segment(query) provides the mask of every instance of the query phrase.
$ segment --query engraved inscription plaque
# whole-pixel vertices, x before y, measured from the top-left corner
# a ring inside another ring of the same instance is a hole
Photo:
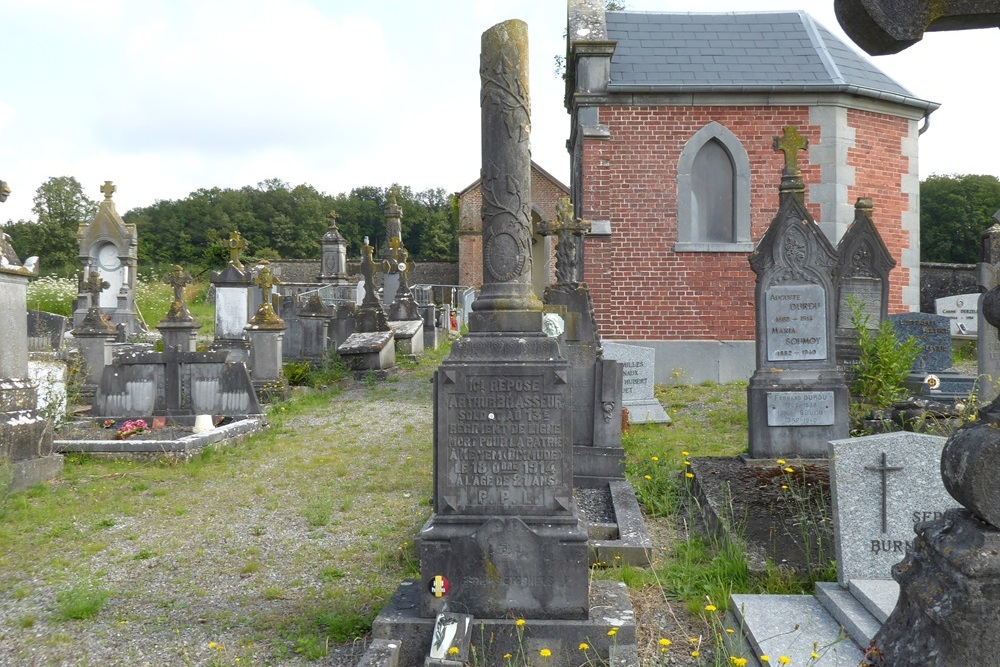
[[[768,426],[825,426],[834,424],[834,409],[835,405],[834,392],[830,391],[790,391],[786,392],[767,392],[767,420]]]
[[[769,287],[765,293],[765,322],[768,361],[822,360],[827,358],[826,313],[825,293],[822,286],[814,284],[778,285]]]
[[[517,372],[513,370],[500,373],[490,367],[470,368],[448,372],[448,381],[438,385],[444,391],[438,397],[438,439],[446,445],[437,454],[438,513],[481,514],[549,514],[562,511],[572,494],[572,468],[571,413],[567,399],[567,384],[558,382],[554,371]]]
[[[850,296],[861,306],[862,314],[869,316],[868,328],[872,329],[877,328],[881,317],[882,280],[878,278],[866,277],[852,277],[843,279],[840,286],[840,296],[837,327],[842,328],[852,328],[851,317],[851,309],[848,303]]]

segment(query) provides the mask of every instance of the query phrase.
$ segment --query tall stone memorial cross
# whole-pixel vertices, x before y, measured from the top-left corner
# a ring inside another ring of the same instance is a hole
[[[789,125],[774,142],[774,150],[784,152],[778,211],[749,260],[756,277],[755,295],[756,367],[748,388],[750,458],[818,458],[826,456],[826,442],[848,436],[848,391],[842,375],[836,368],[835,349],[836,291],[832,280],[837,253],[805,207],[804,184],[798,165],[798,153],[808,145],[795,128]]]
[[[275,312],[272,305],[272,288],[281,282],[272,274],[266,262],[262,262],[262,265],[253,283],[261,290],[261,304],[250,323],[257,328],[285,329],[284,322]]]
[[[170,320],[187,319],[192,318],[186,306],[184,299],[183,291],[186,286],[193,282],[193,278],[179,265],[174,265],[172,271],[163,276],[162,282],[172,287],[173,291],[173,300],[167,315],[166,319]]]
[[[389,248],[388,259],[383,260],[382,265],[383,271],[387,273],[391,272],[399,274],[400,285],[397,289],[397,299],[401,291],[409,292],[408,277],[408,272],[413,266],[413,262],[409,260],[408,252],[398,238],[392,237],[389,242]]]
[[[91,295],[91,305],[99,303],[99,297],[102,292],[110,287],[110,283],[102,278],[99,272],[95,271],[90,271],[84,286],[85,291]]]
[[[573,429],[569,363],[561,354],[558,341],[542,333],[542,305],[531,287],[530,158],[527,41],[527,24],[513,19],[483,32],[481,54],[483,287],[472,307],[468,335],[457,341],[435,374],[435,477],[434,512],[419,536],[421,568],[420,616],[432,617],[445,610],[460,610],[479,619],[586,619],[589,613],[586,530],[580,521],[573,495]]]
[[[241,250],[246,249],[247,245],[245,241],[238,231],[235,231],[230,234],[230,238],[222,241],[222,245],[230,251],[230,263],[236,268],[241,270],[244,268],[239,258]]]

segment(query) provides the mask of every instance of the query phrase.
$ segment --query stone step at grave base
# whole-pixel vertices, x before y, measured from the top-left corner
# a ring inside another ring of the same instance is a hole
[[[816,651],[823,656],[815,665],[847,665],[853,667],[861,660],[861,647],[868,647],[872,639],[894,609],[899,592],[898,584],[890,579],[852,580],[847,590],[834,582],[817,582],[814,595],[733,595],[726,625],[734,630],[734,647],[745,652],[733,654],[746,657],[768,655],[773,665],[776,656],[785,655],[792,659],[792,664],[803,664],[802,660],[808,661],[815,641],[820,648]]]
[[[592,581],[590,585],[590,607],[588,620],[526,619],[523,628],[517,628],[515,619],[473,619],[472,645],[476,647],[478,664],[504,665],[503,654],[524,656],[529,664],[536,664],[540,649],[548,649],[552,653],[544,662],[552,667],[567,667],[587,662],[579,648],[581,642],[589,645],[589,655],[593,664],[612,664],[616,667],[638,667],[635,619],[627,589],[622,582]],[[373,622],[372,631],[375,640],[389,640],[400,645],[397,667],[422,667],[429,652],[436,619],[419,617],[419,580],[409,580],[402,583],[385,607]],[[366,662],[364,657],[361,664],[384,667],[390,662]],[[614,637],[608,637],[608,630],[614,627],[619,629]]]
[[[9,480],[7,475],[0,477],[0,496],[4,493],[16,493],[60,476],[64,466],[64,457],[59,454],[45,456],[22,460],[10,463]]]
[[[809,665],[817,667],[857,667],[862,657],[861,648],[843,631],[842,627],[814,595],[757,595],[735,594],[730,597],[730,606],[725,621],[726,627],[734,630],[732,643],[739,649],[741,638],[746,652],[737,656],[747,658],[749,666],[766,667],[758,658],[762,655],[770,656],[769,666],[778,664],[779,656],[787,656],[793,665]],[[811,655],[814,651],[820,656],[818,660],[812,660]]]
[[[613,566],[626,564],[637,567],[650,567],[653,546],[631,483],[625,480],[614,480],[607,483],[610,491],[615,519],[615,523],[588,523],[589,562],[591,566],[599,563]]]

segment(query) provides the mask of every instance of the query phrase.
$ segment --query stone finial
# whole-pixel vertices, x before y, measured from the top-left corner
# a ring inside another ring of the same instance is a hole
[[[874,207],[872,197],[859,197],[856,202],[855,209],[856,207],[856,214],[862,214],[869,218],[872,218]]]
[[[267,261],[260,261],[258,271],[253,283],[261,289],[262,301],[256,313],[249,323],[252,328],[259,329],[271,329],[282,330],[286,328],[283,320],[275,313],[271,301],[271,291],[274,285],[282,284],[280,280],[272,274]]]
[[[781,184],[779,189],[782,197],[788,194],[794,193],[802,200],[804,196],[805,186],[798,163],[798,152],[806,150],[808,146],[808,140],[800,135],[796,126],[783,126],[783,134],[773,139],[773,149],[777,152],[784,152],[784,167],[782,173]]]
[[[117,189],[111,180],[106,180],[100,189],[105,196],[105,201],[112,201],[112,196]]]
[[[230,234],[230,238],[222,241],[222,246],[230,251],[230,264],[236,268],[241,270],[244,268],[239,258],[240,252],[248,247],[245,241],[238,231],[234,231]]]

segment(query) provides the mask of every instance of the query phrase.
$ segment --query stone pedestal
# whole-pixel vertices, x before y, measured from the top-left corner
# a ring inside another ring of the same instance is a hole
[[[750,454],[751,458],[825,458],[827,454],[827,441],[848,438],[849,431],[846,416],[849,394],[842,375],[837,370],[779,370],[769,371],[758,369],[751,378],[748,388],[749,435],[752,445]]]
[[[92,400],[99,384],[105,368],[112,363],[112,348],[115,338],[114,331],[107,331],[80,329],[75,329],[72,333],[79,349],[85,371],[85,379],[79,389],[81,400]]]
[[[438,330],[436,324],[436,307],[433,303],[419,307],[420,314],[423,322],[423,341],[424,349],[429,350],[436,350],[439,344],[438,337]]]
[[[266,402],[286,398],[289,392],[288,382],[283,373],[282,366],[282,330],[254,329],[248,327],[247,332],[251,342],[250,368],[253,385],[260,400]]]
[[[194,320],[189,321],[162,321],[157,324],[157,330],[161,333],[164,349],[173,348],[181,352],[195,352],[197,345],[197,332],[200,325]]]

